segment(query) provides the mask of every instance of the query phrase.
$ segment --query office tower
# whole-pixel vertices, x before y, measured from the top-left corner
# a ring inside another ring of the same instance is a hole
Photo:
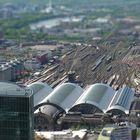
[[[33,116],[33,95],[31,90],[21,87],[18,86],[18,85],[10,83],[0,82],[0,140],[33,140],[34,138]]]

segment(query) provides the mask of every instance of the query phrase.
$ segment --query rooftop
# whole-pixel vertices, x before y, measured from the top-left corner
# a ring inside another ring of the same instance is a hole
[[[52,94],[48,94],[50,95],[46,97],[42,102],[43,103],[48,102],[56,105],[61,107],[62,108],[66,111],[73,105],[82,94],[83,93],[83,89],[77,85],[72,83],[65,83],[61,84],[62,85],[56,87],[51,93]]]
[[[26,86],[33,91],[34,97],[34,106],[36,106],[45,98],[51,93],[53,89],[46,83],[40,82],[37,82],[33,83],[29,85]]]
[[[125,114],[129,114],[129,110],[132,102],[134,99],[134,91],[131,89],[127,87],[124,87],[120,89],[117,91],[113,90],[111,87],[106,84],[97,83],[97,84],[92,85],[86,90],[85,91],[82,95],[77,101],[74,105],[73,108],[79,107],[87,104],[88,105],[92,105],[97,108],[101,111],[105,113],[115,110],[119,110],[125,113]],[[73,110],[72,108],[69,110]]]
[[[32,95],[32,90],[25,88],[19,86],[15,84],[6,82],[0,82],[0,96],[11,96],[24,97],[22,96],[28,97]]]
[[[77,137],[80,139],[83,139],[87,133],[87,131],[85,130],[71,131],[73,130],[62,130],[64,131],[59,131],[45,132],[36,132],[37,135],[44,136],[44,138],[51,139],[53,138],[51,137],[56,138],[61,139],[59,138],[64,139],[73,139]]]

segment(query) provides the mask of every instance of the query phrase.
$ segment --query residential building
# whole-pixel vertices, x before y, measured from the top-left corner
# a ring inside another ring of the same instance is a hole
[[[48,60],[48,53],[43,53],[45,54],[38,54],[37,59],[41,64],[45,64]]]
[[[21,77],[24,73],[24,66],[22,61],[14,60],[9,62],[8,61],[4,61],[0,62],[0,81],[16,81],[16,79]]]
[[[28,60],[24,62],[24,65],[25,69],[30,71],[38,69],[41,67],[41,63],[37,60],[35,59],[31,59],[33,60]]]
[[[11,71],[12,69],[10,65],[1,65],[0,68],[0,81],[11,81],[12,77],[11,79]]]

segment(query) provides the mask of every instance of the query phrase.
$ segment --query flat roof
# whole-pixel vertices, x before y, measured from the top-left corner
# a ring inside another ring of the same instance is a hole
[[[8,66],[1,67],[0,65],[0,71],[4,71],[12,67],[10,65]]]
[[[70,130],[57,131],[45,132],[44,131],[40,132],[36,132],[37,135],[40,136],[44,136],[44,138],[51,139],[53,137],[58,137],[64,139],[65,138],[69,139],[67,138],[74,138],[78,136],[80,139],[83,139],[87,133],[87,130],[83,129],[83,130],[74,131]]]
[[[28,97],[32,95],[33,94],[32,90],[22,87],[21,87],[18,85],[14,83],[6,82],[0,82],[0,96],[11,96],[24,97],[22,96],[27,97]]]

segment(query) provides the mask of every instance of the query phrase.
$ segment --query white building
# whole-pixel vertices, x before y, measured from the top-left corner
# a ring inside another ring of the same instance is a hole
[[[43,132],[36,132],[37,135],[40,136],[44,137],[46,140],[84,140],[86,137],[87,131],[85,130],[71,131],[73,130],[68,130],[64,131],[57,131]]]
[[[41,66],[40,62],[36,60],[28,60],[24,62],[24,65],[25,69],[30,71],[35,70],[40,68]]]

